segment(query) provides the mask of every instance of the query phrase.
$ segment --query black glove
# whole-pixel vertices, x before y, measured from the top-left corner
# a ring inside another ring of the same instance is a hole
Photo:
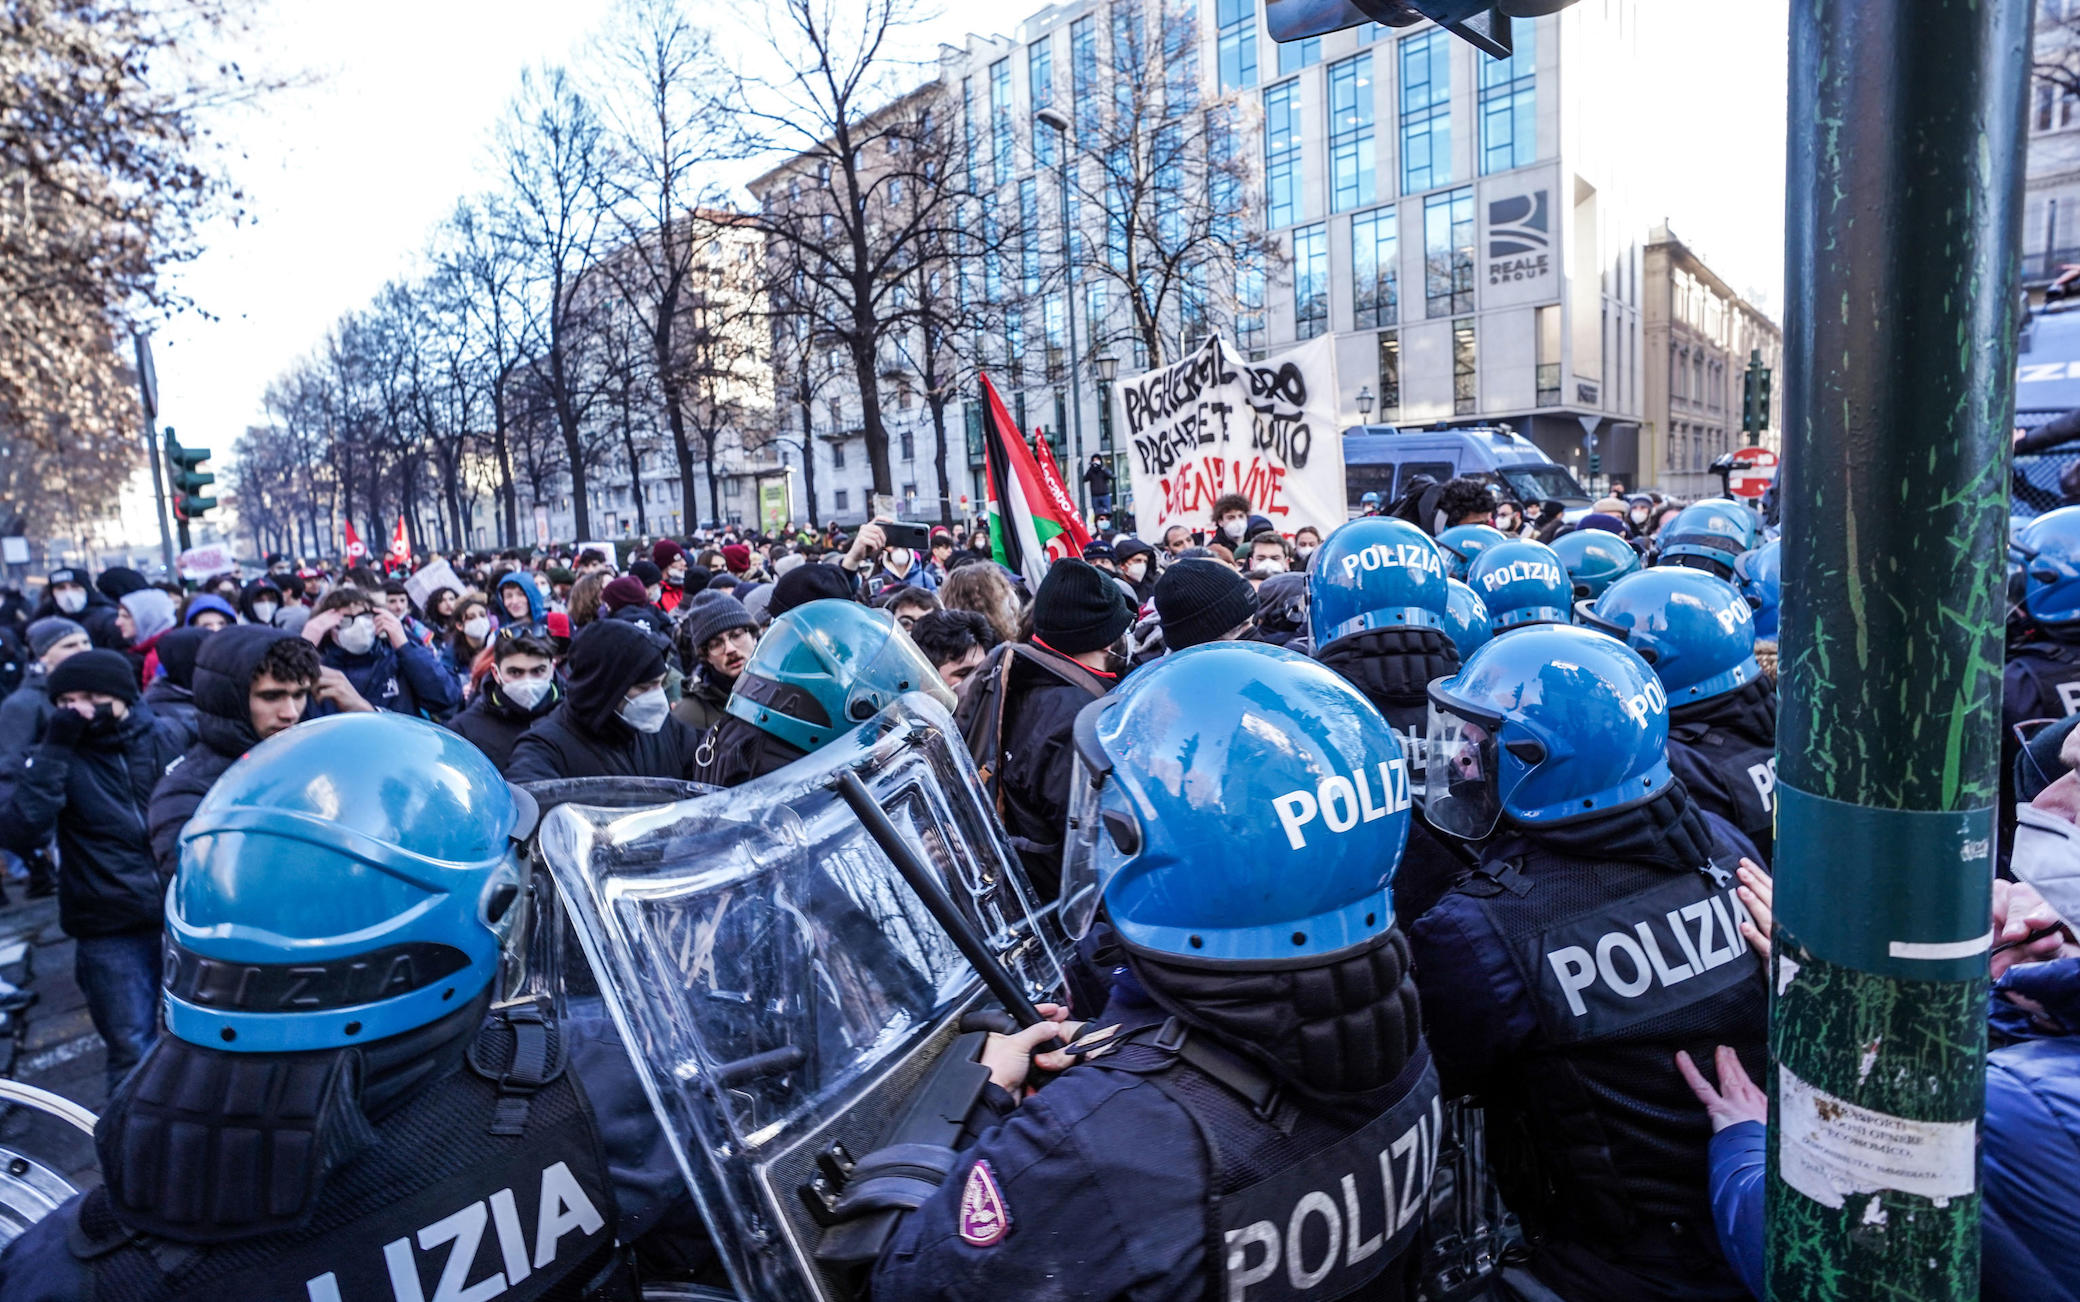
[[[69,749],[74,747],[88,731],[90,720],[72,708],[59,707],[54,709],[46,723],[42,739],[44,744]]]

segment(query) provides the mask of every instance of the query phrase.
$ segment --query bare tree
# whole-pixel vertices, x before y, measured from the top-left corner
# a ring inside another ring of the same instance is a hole
[[[459,202],[437,237],[432,257],[437,270],[450,276],[475,340],[466,367],[489,405],[491,446],[501,524],[498,534],[502,546],[514,546],[520,537],[512,451],[509,445],[509,382],[523,355],[521,343],[526,315],[521,296],[521,267],[517,249],[504,238],[514,223],[498,218],[489,199]]]
[[[597,254],[607,211],[602,189],[610,162],[608,141],[594,108],[561,68],[524,73],[521,90],[499,136],[510,208],[505,215],[512,247],[519,253],[528,316],[523,355],[536,393],[548,403],[563,443],[576,532],[583,538],[591,533],[588,493],[587,423],[597,392],[590,355],[596,341],[592,318],[602,297],[582,283]]]
[[[764,9],[762,35],[782,73],[769,77],[739,76],[730,105],[747,153],[782,152],[791,160],[752,185],[762,201],[753,219],[767,239],[777,269],[816,287],[796,298],[817,313],[813,332],[843,348],[851,358],[875,493],[893,492],[888,433],[880,410],[884,344],[917,324],[915,308],[900,301],[899,287],[914,268],[956,244],[965,195],[958,178],[938,169],[938,150],[917,147],[931,138],[944,94],[937,80],[911,91],[919,69],[890,53],[915,19],[914,0],[780,0]]]

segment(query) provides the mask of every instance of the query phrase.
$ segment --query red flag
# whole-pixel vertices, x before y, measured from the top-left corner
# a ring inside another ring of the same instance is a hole
[[[1063,514],[1047,493],[1035,457],[986,375],[980,379],[985,400],[984,416],[987,499],[994,559],[1025,578],[1030,587],[1036,588],[1052,560],[1080,555],[1081,548],[1067,533],[1076,516],[1073,509]]]
[[[1084,521],[1065,485],[1053,456],[1050,444],[1041,431],[1036,430],[1033,444],[1043,489],[1057,517],[1064,522],[1067,536],[1074,542],[1074,555],[1079,557],[1092,540]]]
[[[408,562],[411,554],[404,518],[400,513],[393,537],[389,547],[389,555],[392,560],[402,563]]]
[[[344,546],[343,550],[345,559],[350,565],[365,560],[368,554],[368,550],[357,534],[350,520],[343,520]]]

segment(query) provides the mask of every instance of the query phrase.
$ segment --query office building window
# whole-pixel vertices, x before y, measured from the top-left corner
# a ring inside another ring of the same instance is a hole
[[[1162,12],[1162,50],[1165,78],[1164,112],[1169,117],[1193,111],[1196,107],[1199,93],[1199,78],[1197,0],[1165,0]]]
[[[1321,42],[1319,37],[1278,43],[1277,64],[1277,75],[1282,77],[1319,63],[1321,58]]]
[[[1378,402],[1377,417],[1383,423],[1390,422],[1398,417],[1401,384],[1400,347],[1397,331],[1385,331],[1378,336],[1377,347]]]
[[[1256,0],[1216,0],[1218,58],[1221,88],[1223,92],[1252,88],[1257,85],[1258,77],[1255,31]]]
[[[1267,222],[1273,228],[1292,224],[1308,215],[1303,200],[1303,170],[1301,158],[1302,125],[1301,98],[1298,81],[1287,81],[1264,92]]]
[[[1373,203],[1376,196],[1373,135],[1374,115],[1371,55],[1361,54],[1331,66],[1328,72],[1330,123],[1331,213],[1340,213]]]
[[[1442,30],[1434,29],[1400,42],[1401,84],[1402,192],[1413,193],[1449,183],[1452,179],[1450,127],[1450,79],[1451,38]]]
[[[915,442],[914,431],[906,429],[900,433],[900,453],[902,460],[911,461],[915,459]]]
[[[1029,71],[1029,94],[1032,108],[1036,110],[1051,105],[1053,99],[1052,38],[1043,38],[1029,45],[1028,57]],[[1034,148],[1037,161],[1045,167],[1055,164],[1056,134],[1052,129],[1042,128],[1034,133]]]
[[[1481,120],[1482,174],[1489,174],[1527,165],[1535,160],[1536,148],[1534,24],[1527,22],[1514,26],[1515,48],[1510,58],[1502,60],[1482,59],[1480,63],[1479,111]]]
[[[1354,295],[1354,325],[1358,328],[1375,328],[1396,324],[1398,319],[1398,226],[1395,209],[1390,207],[1355,215],[1351,222]]]
[[[1471,317],[1453,321],[1453,363],[1454,415],[1473,414],[1477,408],[1477,369],[1475,323]]]
[[[1556,304],[1537,307],[1534,321],[1536,406],[1557,406],[1561,400],[1561,375],[1560,352],[1562,319],[1560,306]]]
[[[1254,356],[1266,347],[1266,324],[1265,320],[1266,276],[1261,266],[1246,262],[1236,268],[1236,295],[1237,305],[1235,329],[1237,347]]]
[[[840,489],[833,492],[833,510],[841,512],[849,510],[849,490]]]
[[[1015,169],[1010,67],[1008,59],[995,61],[989,68],[993,138],[993,184],[1000,185],[1008,183]]]
[[[831,465],[834,470],[846,468],[845,446],[842,441],[833,441],[831,445]]]
[[[1474,264],[1475,224],[1472,192],[1470,187],[1428,197],[1424,205],[1426,317],[1452,316],[1474,310]]]
[[[2035,87],[2031,125],[2034,130],[2040,132],[2055,130],[2071,126],[2080,110],[2080,97],[2070,90],[2063,90],[2047,82],[2038,82]]]
[[[1100,127],[1101,100],[1098,94],[1098,57],[1094,19],[1087,15],[1072,23],[1070,28],[1072,99],[1076,107],[1076,128],[1080,142],[1088,147]]]
[[[978,184],[977,168],[978,144],[980,132],[977,122],[972,78],[964,77],[961,83],[963,113],[965,166],[968,186],[972,191]]]
[[[1027,296],[1039,292],[1041,269],[1041,233],[1039,227],[1037,188],[1036,179],[1029,176],[1020,180],[1018,184],[1022,289]]]
[[[1293,236],[1293,252],[1295,283],[1296,337],[1303,340],[1313,338],[1327,331],[1329,263],[1325,225],[1317,224],[1297,229]]]

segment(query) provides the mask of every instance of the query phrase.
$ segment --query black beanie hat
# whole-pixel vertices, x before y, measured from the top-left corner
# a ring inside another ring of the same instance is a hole
[[[1230,567],[1211,560],[1193,559],[1175,563],[1159,577],[1152,595],[1167,650],[1174,651],[1213,641],[1252,618],[1257,612],[1255,593],[1248,581]]]
[[[653,585],[661,585],[663,581],[663,572],[656,564],[647,560],[636,560],[630,564],[628,573],[643,583],[646,588]]]
[[[154,646],[165,677],[178,687],[191,690],[196,659],[205,640],[214,634],[212,630],[189,626],[171,630],[162,636]]]
[[[1034,638],[1066,656],[1095,651],[1111,646],[1132,622],[1133,613],[1116,583],[1089,563],[1075,559],[1062,559],[1051,564],[1039,586],[1033,606]]]
[[[852,600],[855,596],[850,576],[838,566],[817,562],[810,562],[796,567],[776,580],[767,608],[768,617],[773,618],[811,601],[829,598]]]
[[[135,705],[141,694],[133,662],[119,651],[99,649],[79,653],[68,658],[51,671],[46,680],[47,694],[52,701],[70,692],[90,692],[114,697]]]
[[[142,574],[135,569],[117,566],[103,571],[96,581],[97,589],[112,601],[120,601],[122,597],[150,586]]]

